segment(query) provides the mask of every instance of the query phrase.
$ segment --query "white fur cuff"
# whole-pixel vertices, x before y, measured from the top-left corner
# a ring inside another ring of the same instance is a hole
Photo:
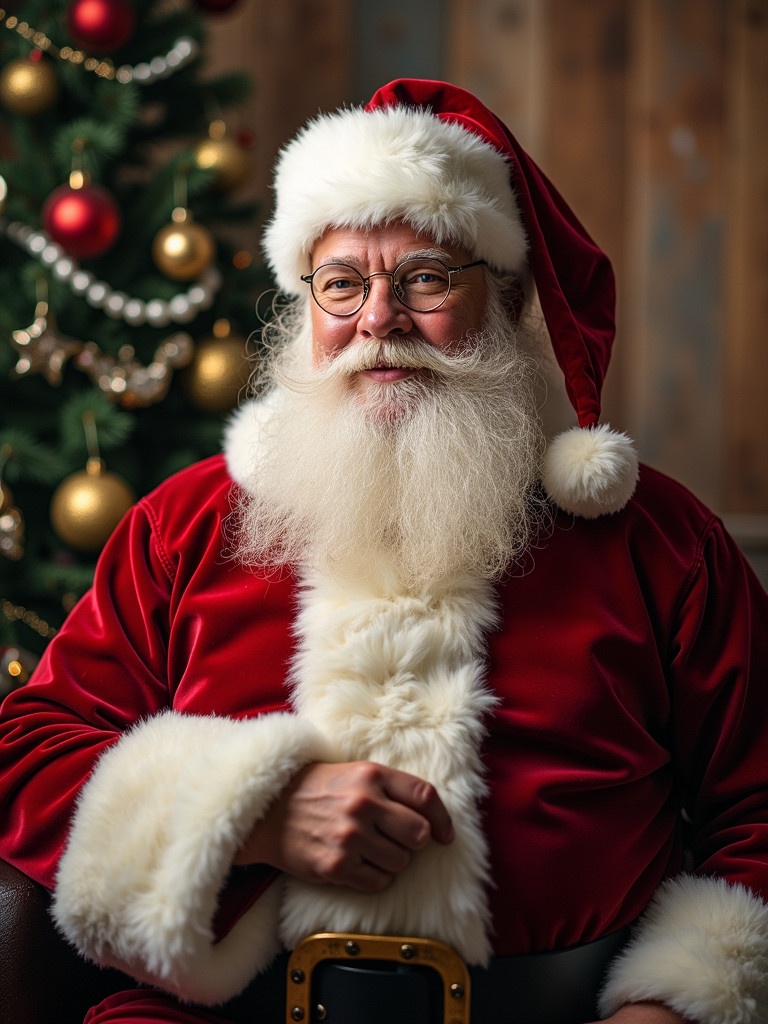
[[[289,714],[272,714],[251,720],[188,716],[169,711],[140,723],[103,756],[82,792],[66,851],[60,862],[53,915],[63,934],[87,956],[191,1000],[214,1004],[236,995],[279,949],[277,930],[281,886],[274,886],[249,909],[222,941],[216,943],[212,928],[218,895],[228,875],[235,852],[272,801],[299,768],[311,760],[330,759],[324,742],[312,726]]]
[[[702,1024],[764,1024],[768,1019],[768,906],[746,888],[720,879],[684,876],[666,883],[657,894],[640,923],[633,940],[613,964],[601,1000],[601,1012],[606,1017],[628,1002],[660,1001],[692,1021]]]

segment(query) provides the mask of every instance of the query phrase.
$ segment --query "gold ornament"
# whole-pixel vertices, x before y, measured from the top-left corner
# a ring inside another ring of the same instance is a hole
[[[195,152],[195,162],[199,168],[214,171],[214,183],[216,187],[225,191],[234,190],[248,179],[250,164],[246,150],[226,135],[226,126],[223,120],[214,120],[209,127],[209,138],[197,145]]]
[[[175,280],[190,280],[196,277],[211,265],[215,255],[215,243],[212,235],[206,228],[194,222],[190,213],[186,208],[178,207],[172,213],[172,223],[161,229],[155,237],[152,249],[153,260],[160,271]]]
[[[49,61],[40,59],[20,58],[9,62],[0,74],[0,102],[10,112],[26,116],[34,116],[44,112],[52,107],[58,96],[59,86],[56,73]]]
[[[234,408],[243,395],[251,373],[251,368],[246,349],[246,339],[242,336],[232,332],[229,320],[219,320],[214,326],[212,335],[202,339],[197,343],[193,360],[184,372],[183,379],[184,390],[192,404],[202,411],[212,414],[221,414]]]
[[[60,539],[75,549],[86,552],[95,552],[101,549],[124,514],[136,500],[135,494],[127,483],[116,474],[106,471],[104,463],[100,458],[90,457],[87,462],[86,469],[70,475],[58,486],[53,495],[50,510],[52,526]]]

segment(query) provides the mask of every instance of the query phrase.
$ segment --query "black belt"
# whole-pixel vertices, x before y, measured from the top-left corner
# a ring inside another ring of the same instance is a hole
[[[598,1018],[597,1000],[610,962],[620,951],[629,937],[631,929],[627,927],[589,943],[559,951],[515,957],[494,958],[487,969],[470,967],[472,987],[471,1024],[583,1024]]]
[[[580,1024],[597,1019],[597,998],[611,960],[621,950],[629,935],[629,926],[593,942],[563,950],[522,956],[493,958],[487,968],[470,967],[470,1024]],[[442,980],[432,967],[386,961],[362,960],[350,963],[348,958],[319,961],[312,972],[309,1013],[293,1019],[305,1024],[439,1024],[444,1021]],[[244,995],[220,1009],[231,1020],[251,1024],[268,1021],[283,1024],[286,1018],[285,988],[288,954],[279,957],[269,970],[255,979]]]

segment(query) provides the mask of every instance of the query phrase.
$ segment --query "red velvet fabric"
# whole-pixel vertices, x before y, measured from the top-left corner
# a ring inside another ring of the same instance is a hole
[[[644,467],[635,497],[623,513],[587,522],[562,515],[532,553],[529,565],[498,588],[503,625],[490,640],[489,681],[499,698],[484,752],[491,788],[483,811],[492,860],[495,953],[509,955],[585,943],[636,918],[663,877],[681,867],[681,806],[690,813],[696,867],[748,885],[768,898],[768,797],[763,736],[768,713],[768,609],[766,596],[718,521],[678,485]],[[136,506],[113,535],[100,562],[93,590],[78,604],[29,683],[6,697],[0,727],[0,855],[51,887],[79,789],[99,754],[133,722],[170,706],[188,713],[254,717],[289,707],[285,679],[291,653],[295,590],[291,577],[262,579],[222,556],[221,524],[229,512],[231,482],[219,457],[180,473]],[[261,891],[266,877],[256,871],[224,895],[227,921]]]
[[[90,1010],[84,1019],[84,1024],[229,1024],[232,1019],[199,1007],[186,1006],[174,998],[152,990],[127,990],[112,995]]]
[[[510,162],[511,180],[528,238],[530,263],[557,360],[565,376],[566,388],[581,427],[597,424],[600,414],[600,397],[615,332],[615,282],[610,262],[586,231],[560,194],[497,116],[468,91],[446,82],[400,78],[378,89],[366,106],[369,110],[398,105],[426,108],[445,121],[458,123],[498,149]]]

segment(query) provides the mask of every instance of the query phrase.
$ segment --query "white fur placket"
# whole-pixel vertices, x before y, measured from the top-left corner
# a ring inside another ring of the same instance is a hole
[[[305,579],[297,625],[299,645],[293,669],[295,711],[323,734],[338,760],[371,760],[410,772],[433,782],[451,815],[457,838],[447,847],[434,842],[418,853],[386,892],[374,896],[346,890],[320,888],[288,880],[281,914],[281,938],[289,948],[312,931],[329,929],[431,936],[450,943],[468,962],[483,963],[489,958],[488,855],[477,804],[485,789],[479,750],[485,729],[484,718],[495,702],[485,685],[482,655],[485,637],[497,618],[492,586],[476,578],[454,579],[420,592],[407,592],[381,573],[363,580],[343,581],[316,576]]]

